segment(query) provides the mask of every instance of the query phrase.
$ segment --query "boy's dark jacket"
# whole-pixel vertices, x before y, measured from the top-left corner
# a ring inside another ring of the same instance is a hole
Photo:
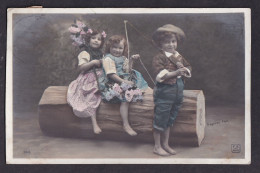
[[[153,63],[152,63],[155,75],[156,76],[164,69],[168,70],[170,72],[175,71],[178,69],[176,64],[177,62],[181,62],[184,66],[185,67],[189,69],[191,72],[192,68],[191,65],[187,62],[185,58],[179,54],[176,58],[174,55],[167,57],[163,51],[160,51],[160,53],[156,55],[153,59]],[[171,78],[163,81],[162,83],[167,84],[175,84],[177,79],[177,77],[173,78]]]

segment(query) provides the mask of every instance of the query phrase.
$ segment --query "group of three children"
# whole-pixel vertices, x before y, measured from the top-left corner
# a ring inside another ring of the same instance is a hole
[[[130,126],[128,120],[128,111],[129,103],[137,101],[142,99],[143,91],[148,88],[147,82],[143,78],[139,71],[131,70],[134,59],[140,58],[139,54],[133,55],[129,58],[126,58],[128,51],[127,41],[123,36],[115,35],[109,38],[105,45],[105,56],[102,52],[102,48],[105,42],[106,34],[93,30],[89,30],[92,32],[87,32],[85,39],[86,43],[83,51],[78,56],[78,66],[81,72],[76,80],[69,85],[67,96],[68,103],[72,106],[74,114],[79,117],[91,117],[94,133],[99,134],[101,130],[96,121],[96,112],[101,100],[114,103],[121,103],[120,108],[120,114],[122,118],[124,130],[131,136],[138,135]],[[185,36],[181,29],[171,24],[167,24],[157,29],[153,35],[153,40],[160,50],[159,54],[154,57],[153,62],[153,66],[156,77],[156,85],[154,88],[154,101],[155,105],[154,112],[154,122],[153,120],[155,146],[154,147],[154,153],[164,156],[176,153],[168,144],[170,129],[177,115],[183,100],[183,90],[184,86],[182,76],[190,77],[191,67],[187,61],[176,51],[178,41]]]

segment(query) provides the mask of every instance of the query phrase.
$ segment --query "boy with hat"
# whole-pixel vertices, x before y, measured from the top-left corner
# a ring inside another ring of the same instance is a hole
[[[153,35],[153,40],[156,45],[160,50],[160,53],[156,55],[153,59],[153,66],[156,77],[156,85],[154,89],[154,102],[155,106],[154,111],[154,120],[153,124],[154,130],[154,141],[155,139],[154,153],[162,156],[166,156],[172,154],[176,154],[176,152],[170,147],[168,143],[170,132],[170,128],[173,124],[175,119],[182,104],[183,100],[183,91],[184,85],[182,77],[191,77],[191,67],[189,63],[176,51],[177,47],[177,43],[185,37],[184,32],[179,28],[171,24],[166,24],[155,31]],[[162,144],[161,141],[161,136],[162,138]]]

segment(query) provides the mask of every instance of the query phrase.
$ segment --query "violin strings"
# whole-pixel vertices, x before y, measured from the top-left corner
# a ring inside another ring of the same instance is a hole
[[[127,41],[128,43],[128,36],[126,27],[126,23],[127,23],[133,28],[142,36],[144,36],[142,37],[149,41],[152,42],[152,40],[150,39],[141,32],[135,27],[134,26],[134,25],[127,21],[123,21],[125,22],[125,29]],[[139,60],[142,66],[145,70],[148,75],[155,86],[155,83],[149,72],[142,61],[140,57],[139,56]],[[128,57],[129,55],[129,48],[128,50]]]

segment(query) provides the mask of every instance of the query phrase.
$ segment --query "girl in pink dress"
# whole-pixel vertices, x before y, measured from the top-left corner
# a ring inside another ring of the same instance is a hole
[[[98,80],[103,77],[102,60],[103,54],[101,50],[103,45],[106,34],[104,31],[101,33],[95,30],[89,29],[85,31],[83,29],[84,44],[80,45],[82,47],[83,45],[84,50],[78,54],[78,67],[81,73],[79,74],[78,78],[70,83],[67,94],[67,102],[73,109],[74,114],[78,117],[83,118],[91,117],[93,128],[94,134],[100,134],[101,130],[97,123],[96,118],[96,112],[99,105],[101,101],[101,95],[99,91],[99,87]],[[74,37],[74,41],[79,38]]]

